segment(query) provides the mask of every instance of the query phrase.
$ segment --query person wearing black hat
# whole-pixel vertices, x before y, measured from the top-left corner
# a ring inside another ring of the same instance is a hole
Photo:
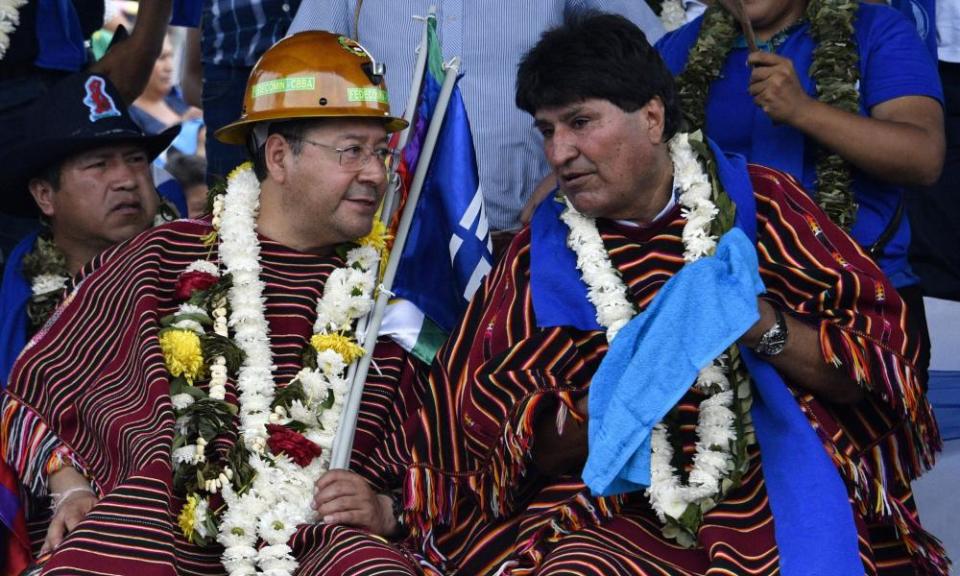
[[[42,230],[29,235],[16,247],[7,260],[0,299],[0,322],[3,338],[0,342],[0,378],[4,381],[28,334],[41,327],[57,304],[70,277],[102,251],[141,232],[153,223],[160,201],[153,184],[150,163],[178,135],[178,126],[149,137],[133,122],[124,103],[111,82],[102,76],[80,73],[62,80],[27,113],[27,123],[31,128],[25,139],[0,152],[0,164],[6,171],[3,211],[21,217],[41,217]]]

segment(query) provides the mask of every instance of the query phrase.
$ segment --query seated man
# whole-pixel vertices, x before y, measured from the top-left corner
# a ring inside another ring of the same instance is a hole
[[[6,263],[2,296],[3,347],[0,376],[4,381],[27,338],[44,324],[60,300],[68,280],[100,252],[139,233],[152,225],[161,203],[152,180],[150,162],[166,148],[179,132],[178,126],[154,136],[147,136],[133,121],[110,81],[98,75],[75,74],[55,85],[26,115],[31,128],[24,139],[0,152],[0,162],[7,167],[7,184],[11,193],[4,202],[3,211],[22,217],[41,217],[42,229],[23,239]]]
[[[149,138],[133,123],[124,104],[111,82],[100,76],[75,73],[56,84],[16,121],[24,121],[32,128],[0,153],[0,161],[7,169],[8,194],[2,210],[27,221],[41,215],[41,229],[24,237],[7,257],[0,294],[0,388],[5,387],[10,368],[30,337],[45,324],[67,291],[67,283],[98,253],[139,233],[154,222],[160,201],[152,180],[150,163],[176,136],[178,128]],[[13,492],[7,494],[0,509],[2,525],[17,534],[23,518]],[[12,571],[28,563],[24,533],[8,540],[6,569]],[[0,478],[8,472],[0,461]]]
[[[3,402],[2,458],[16,471],[27,499],[27,516],[42,571],[51,574],[290,574],[302,563],[311,574],[313,539],[351,530],[335,524],[388,524],[383,532],[395,530],[392,501],[381,478],[340,471],[324,476],[347,389],[346,368],[363,352],[354,337],[355,321],[370,309],[383,232],[371,226],[386,184],[387,134],[406,125],[390,114],[381,73],[361,46],[343,37],[315,31],[288,38],[270,49],[252,73],[243,116],[217,134],[222,140],[247,143],[255,162],[235,170],[206,220],[180,220],[149,231],[106,253],[15,364]],[[377,346],[376,366],[365,388],[355,443],[358,467],[385,477],[398,475],[380,445],[402,419],[394,413],[413,383],[412,366],[394,345]],[[309,504],[319,478],[335,489],[320,508],[328,526],[308,526],[319,518]],[[374,517],[351,515],[358,500],[374,504]]]
[[[414,461],[405,483],[406,518],[419,554],[436,566],[462,574],[946,574],[947,562],[940,545],[922,529],[912,505],[909,481],[931,465],[940,438],[912,366],[919,345],[904,332],[905,305],[875,264],[818,208],[790,176],[722,153],[698,134],[678,133],[680,115],[672,77],[639,29],[618,16],[581,15],[546,33],[523,59],[517,73],[517,105],[533,116],[563,199],[544,202],[485,283],[434,364],[419,420],[427,425],[410,447]]]

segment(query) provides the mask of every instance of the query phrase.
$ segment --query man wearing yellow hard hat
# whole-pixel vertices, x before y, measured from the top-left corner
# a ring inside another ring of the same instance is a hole
[[[351,573],[410,573],[402,555],[366,533],[389,537],[399,533],[390,486],[398,471],[398,444],[390,440],[414,405],[409,397],[416,367],[395,344],[380,343],[366,384],[353,450],[355,472],[328,470],[333,439],[348,391],[347,368],[361,353],[356,323],[371,307],[384,234],[372,223],[386,185],[387,135],[406,124],[390,113],[382,65],[355,41],[324,32],[307,32],[282,40],[263,55],[250,76],[241,117],[215,134],[221,141],[245,144],[253,159],[232,172],[225,188],[211,197],[212,214],[157,227],[104,254],[15,364],[0,408],[3,412],[2,453],[28,494],[27,512],[38,563],[49,574],[113,574],[117,575]],[[346,544],[333,548],[323,545],[335,536]],[[352,534],[363,543],[350,545]]]

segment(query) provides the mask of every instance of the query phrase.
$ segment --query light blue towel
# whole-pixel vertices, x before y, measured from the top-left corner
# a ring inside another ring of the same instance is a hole
[[[699,371],[731,345],[759,319],[757,296],[765,291],[759,275],[755,247],[740,229],[734,228],[721,238],[715,255],[686,265],[663,286],[650,306],[625,326],[616,337],[591,383],[589,398],[589,454],[583,473],[583,480],[596,495],[610,495],[637,490],[650,485],[650,432],[693,384]]]

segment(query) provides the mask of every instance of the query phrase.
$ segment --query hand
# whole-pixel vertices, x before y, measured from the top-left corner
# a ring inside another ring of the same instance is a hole
[[[83,519],[99,500],[94,493],[84,490],[79,490],[69,494],[57,504],[56,511],[51,521],[47,531],[45,540],[40,551],[40,555],[52,552],[58,547],[68,533],[72,531]]]
[[[398,527],[397,519],[393,515],[392,500],[389,495],[376,493],[362,476],[347,470],[331,470],[323,475],[315,484],[313,506],[326,524],[341,524],[365,529],[376,535],[388,537],[394,534]]]
[[[817,102],[804,91],[795,70],[792,61],[779,55],[761,51],[749,54],[747,61],[753,68],[750,81],[749,91],[757,105],[775,122],[796,126],[809,104]]]

